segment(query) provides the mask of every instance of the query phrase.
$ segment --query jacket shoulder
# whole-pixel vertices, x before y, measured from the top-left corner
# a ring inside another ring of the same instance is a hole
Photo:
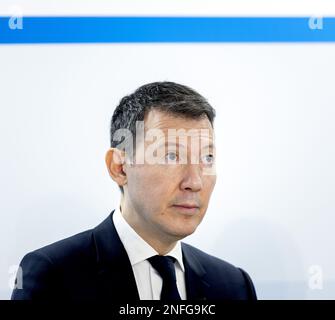
[[[213,268],[219,268],[220,270],[224,270],[233,274],[240,275],[240,273],[239,269],[232,264],[228,262],[217,257],[207,253],[189,244],[183,243],[183,245],[184,249],[192,253],[202,265],[206,270],[213,270]]]
[[[16,300],[49,300],[55,298],[59,298],[64,294],[61,294],[62,288],[64,288],[66,283],[74,283],[79,276],[82,280],[90,274],[94,262],[95,254],[94,247],[92,243],[92,229],[74,235],[45,246],[28,253],[23,257],[20,263],[20,267],[16,277],[16,284],[11,299]]]
[[[63,239],[50,244],[35,250],[27,254],[35,254],[40,255],[46,257],[49,261],[55,265],[62,264],[68,260],[69,262],[79,259],[79,260],[87,258],[92,257],[93,251],[93,229],[90,229],[79,233]]]
[[[256,293],[252,280],[246,271],[224,260],[203,251],[191,245],[182,242],[183,249],[187,251],[194,256],[196,260],[200,263],[206,274],[206,279],[213,287],[222,289],[226,292],[230,292],[232,299],[244,299],[257,300]]]

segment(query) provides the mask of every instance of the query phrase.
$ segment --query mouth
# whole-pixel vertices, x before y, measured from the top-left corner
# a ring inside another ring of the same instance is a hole
[[[178,211],[178,212],[189,215],[193,215],[197,213],[199,210],[199,206],[190,204],[179,204],[177,205],[173,205],[172,207]]]

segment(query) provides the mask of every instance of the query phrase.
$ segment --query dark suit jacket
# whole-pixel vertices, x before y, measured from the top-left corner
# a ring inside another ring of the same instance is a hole
[[[125,301],[134,302],[140,299],[130,261],[114,226],[112,218],[113,211],[109,217],[96,227],[39,249],[25,255],[21,262],[23,289],[13,289],[12,300],[74,300]],[[187,300],[227,299],[232,300],[256,300],[256,294],[251,280],[246,272],[222,260],[207,254],[192,246],[182,242],[182,249],[185,274]]]

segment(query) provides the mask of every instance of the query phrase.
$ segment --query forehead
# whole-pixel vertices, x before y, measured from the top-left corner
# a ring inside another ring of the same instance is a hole
[[[173,129],[180,130],[184,129],[188,131],[194,129],[199,131],[199,134],[201,131],[201,136],[207,136],[207,138],[213,138],[214,131],[211,124],[209,120],[206,116],[196,119],[189,118],[176,116],[157,110],[150,110],[144,119],[144,127],[146,131],[153,129],[158,129],[165,133],[169,133],[173,132]],[[206,130],[200,130],[204,128]]]

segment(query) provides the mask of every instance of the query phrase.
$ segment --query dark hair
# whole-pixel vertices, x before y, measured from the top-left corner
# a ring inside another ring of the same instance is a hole
[[[207,116],[212,126],[213,126],[215,115],[215,111],[205,98],[194,90],[186,86],[172,82],[153,82],[140,87],[133,93],[122,98],[115,110],[112,117],[110,129],[110,142],[112,148],[118,146],[120,142],[113,139],[115,132],[120,129],[128,129],[134,138],[136,137],[136,121],[143,121],[145,117],[150,110],[154,109],[179,117],[194,119],[199,119]],[[119,188],[123,191],[122,187]]]

